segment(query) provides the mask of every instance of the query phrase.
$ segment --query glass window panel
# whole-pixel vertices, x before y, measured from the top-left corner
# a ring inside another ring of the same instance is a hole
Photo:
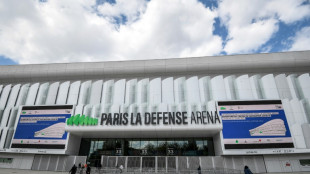
[[[138,156],[140,155],[140,151],[141,147],[140,140],[130,140],[129,142],[128,155],[133,156]]]
[[[148,143],[146,147],[148,152],[148,155],[150,155],[154,156],[156,153],[157,144],[157,140],[151,140],[149,141],[148,142]]]
[[[166,154],[166,146],[167,148],[166,141],[164,140],[158,140],[158,145],[156,150],[156,154],[159,156],[165,156]]]

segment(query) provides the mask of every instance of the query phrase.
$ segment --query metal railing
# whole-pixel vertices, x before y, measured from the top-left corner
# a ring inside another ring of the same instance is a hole
[[[141,174],[139,173],[148,174],[160,173],[167,174],[199,174],[199,171],[197,170],[182,170],[176,171],[176,169],[168,169],[167,171],[163,170],[157,170],[157,172],[155,168],[143,168],[141,172],[141,168],[131,168],[123,169],[122,171],[118,168],[101,168],[100,170],[96,168],[92,168],[91,171],[92,174],[102,174],[106,173],[117,174],[123,173],[121,174]],[[200,174],[240,174],[243,172],[242,171],[234,169],[218,168],[214,168],[210,169],[202,169]],[[85,174],[86,172],[86,170],[85,169],[81,170],[83,169],[77,171],[77,174]]]

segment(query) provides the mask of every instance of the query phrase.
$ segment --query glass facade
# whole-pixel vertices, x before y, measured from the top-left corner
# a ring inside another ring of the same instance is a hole
[[[83,138],[81,142],[80,150],[79,155],[83,156],[87,156],[89,162],[93,165],[99,161],[100,161],[102,155],[109,156],[214,156],[213,142],[212,138],[182,138],[160,139],[103,139]]]

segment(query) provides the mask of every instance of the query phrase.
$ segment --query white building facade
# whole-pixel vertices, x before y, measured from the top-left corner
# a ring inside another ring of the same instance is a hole
[[[89,162],[94,167],[100,163],[107,168],[123,165],[127,169],[133,169],[141,171],[152,169],[157,172],[196,170],[200,165],[203,170],[219,168],[223,169],[240,170],[247,164],[254,173],[279,172],[310,171],[310,51],[296,52],[189,58],[111,62],[77,63],[0,66],[0,167],[58,171],[68,171],[73,164]]]

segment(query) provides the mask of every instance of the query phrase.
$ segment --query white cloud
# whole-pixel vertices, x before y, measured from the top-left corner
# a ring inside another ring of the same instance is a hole
[[[299,32],[298,31],[295,37],[293,38],[292,39],[293,43],[290,49],[288,50],[293,51],[310,50],[310,27],[306,27],[302,28]]]
[[[279,0],[254,0],[250,1],[246,0],[233,1],[229,0],[224,0],[219,3],[219,14],[222,24],[226,26],[228,30],[228,39],[224,49],[228,54],[245,53],[253,52],[260,48],[264,44],[272,38],[273,34],[277,32],[279,27],[279,22],[283,22],[287,24],[292,24],[292,23],[310,16],[310,8],[309,4],[305,5],[302,5],[304,1],[302,0],[285,0],[287,1]]]
[[[121,14],[122,15],[126,16],[128,24],[129,23],[131,23],[138,19],[140,15],[144,13],[146,9],[147,1],[143,0],[129,0],[131,1],[125,0],[116,0],[116,2],[115,4],[105,3],[103,5],[99,5],[98,8],[98,10],[101,15],[109,17],[113,19],[113,17],[117,17],[121,18]]]
[[[154,0],[148,2],[137,0],[132,4],[123,0],[118,0],[114,5],[103,4],[98,7],[99,15],[94,11],[95,0],[91,1],[75,0],[52,0],[45,3],[41,3],[37,1],[24,1],[12,0],[10,1],[0,1],[0,54],[7,56],[20,63],[39,63],[62,62],[89,61],[121,60],[132,59],[162,58],[173,57],[214,55],[220,53],[222,49],[222,41],[220,37],[213,35],[213,28],[214,18],[217,17],[217,13],[205,7],[200,3],[195,0],[173,0],[169,1],[159,0]],[[126,15],[128,22],[123,25],[118,26],[111,22],[111,18],[116,17],[120,17],[120,15]]]

